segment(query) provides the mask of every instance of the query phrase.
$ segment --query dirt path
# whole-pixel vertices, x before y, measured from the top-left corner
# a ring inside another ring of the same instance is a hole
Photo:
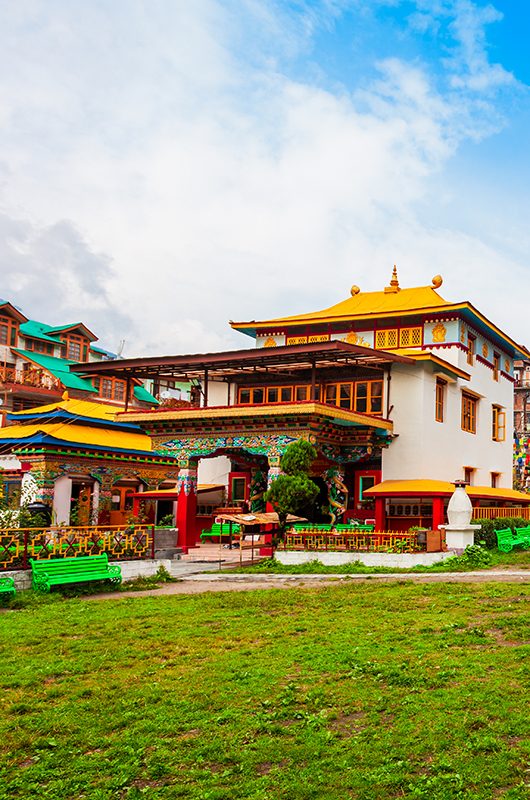
[[[530,583],[530,570],[514,570],[471,571],[464,573],[371,574],[367,575],[260,575],[251,574],[223,575],[208,575],[200,574],[190,575],[175,582],[164,584],[160,588],[133,592],[104,593],[90,596],[86,598],[93,600],[118,599],[159,595],[194,594],[213,592],[246,591],[260,589],[280,588],[284,589],[295,588],[321,588],[327,585],[339,583],[343,584],[365,582],[389,582],[404,581],[418,583],[465,583],[508,582],[522,584]]]

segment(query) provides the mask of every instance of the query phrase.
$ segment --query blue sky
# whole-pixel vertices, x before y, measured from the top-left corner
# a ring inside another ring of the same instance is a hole
[[[530,33],[530,4],[501,0],[207,0],[16,0],[1,0],[3,22],[0,32],[0,294],[17,302],[27,314],[53,323],[82,318],[110,350],[126,339],[125,354],[193,352],[245,345],[246,340],[229,330],[227,320],[271,317],[326,307],[345,298],[354,282],[367,291],[383,288],[396,261],[402,285],[427,285],[437,272],[445,277],[441,292],[449,301],[468,299],[520,341],[530,342],[525,320],[528,288],[530,158],[528,152],[530,63],[526,54]]]

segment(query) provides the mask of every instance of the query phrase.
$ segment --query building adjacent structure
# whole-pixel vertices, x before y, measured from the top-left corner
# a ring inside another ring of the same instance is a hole
[[[28,319],[18,308],[8,301],[0,300],[0,412],[0,425],[5,421],[5,412],[26,410],[60,399],[66,389],[72,398],[87,398],[122,407],[128,405],[139,408],[157,405],[157,400],[136,378],[131,377],[130,382],[110,377],[96,378],[89,374],[81,377],[70,371],[71,365],[93,363],[117,359],[116,355],[96,346],[97,337],[81,322],[54,326]]]
[[[176,456],[179,464],[178,522],[184,546],[193,546],[197,536],[196,509],[197,474],[206,483],[225,482],[229,499],[260,511],[264,489],[280,471],[280,457],[289,443],[303,437],[313,443],[319,452],[314,478],[322,488],[315,513],[335,519],[375,517],[379,529],[402,530],[414,525],[435,527],[445,521],[445,508],[454,480],[467,480],[476,505],[523,504],[530,498],[512,489],[512,470],[514,359],[526,359],[529,353],[467,301],[450,303],[438,293],[443,280],[437,275],[428,287],[401,288],[395,267],[390,283],[383,291],[364,293],[354,285],[348,298],[322,311],[265,320],[230,323],[233,328],[253,338],[255,348],[224,353],[126,360],[93,365],[94,376],[126,380],[134,375],[145,380],[186,382],[196,388],[196,406],[127,413],[122,419],[141,426],[153,439],[155,451]],[[92,369],[81,365],[74,368],[81,378]]]
[[[102,523],[124,525],[133,513],[133,495],[140,491],[157,489],[161,486],[174,486],[178,476],[178,466],[172,456],[162,455],[153,450],[152,440],[137,425],[117,419],[118,409],[108,404],[72,398],[65,392],[62,400],[37,408],[8,414],[9,425],[0,430],[0,486],[5,498],[21,489],[26,501],[39,502],[48,506],[50,521],[59,525],[82,525]]]

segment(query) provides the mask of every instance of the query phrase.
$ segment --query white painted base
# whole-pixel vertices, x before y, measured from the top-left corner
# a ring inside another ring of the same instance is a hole
[[[415,566],[428,566],[442,561],[454,554],[449,552],[419,553],[378,553],[358,552],[354,553],[323,551],[288,551],[276,550],[275,559],[279,562],[286,565],[307,563],[317,560],[325,566],[334,566],[360,562],[367,566],[378,566],[398,568],[411,568]]]
[[[462,554],[466,547],[474,544],[474,535],[476,531],[481,529],[481,525],[454,526],[449,525],[439,527],[445,531],[445,538],[447,549],[453,553]]]

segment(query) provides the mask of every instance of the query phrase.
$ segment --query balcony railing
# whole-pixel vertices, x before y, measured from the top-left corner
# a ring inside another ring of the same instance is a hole
[[[60,381],[44,370],[34,369],[21,370],[14,367],[0,367],[0,382],[6,384],[12,384],[21,386],[61,391],[62,386]]]
[[[473,520],[480,519],[488,519],[490,520],[498,518],[515,517],[519,517],[530,521],[530,506],[518,507],[484,507],[478,506],[473,509]]]

